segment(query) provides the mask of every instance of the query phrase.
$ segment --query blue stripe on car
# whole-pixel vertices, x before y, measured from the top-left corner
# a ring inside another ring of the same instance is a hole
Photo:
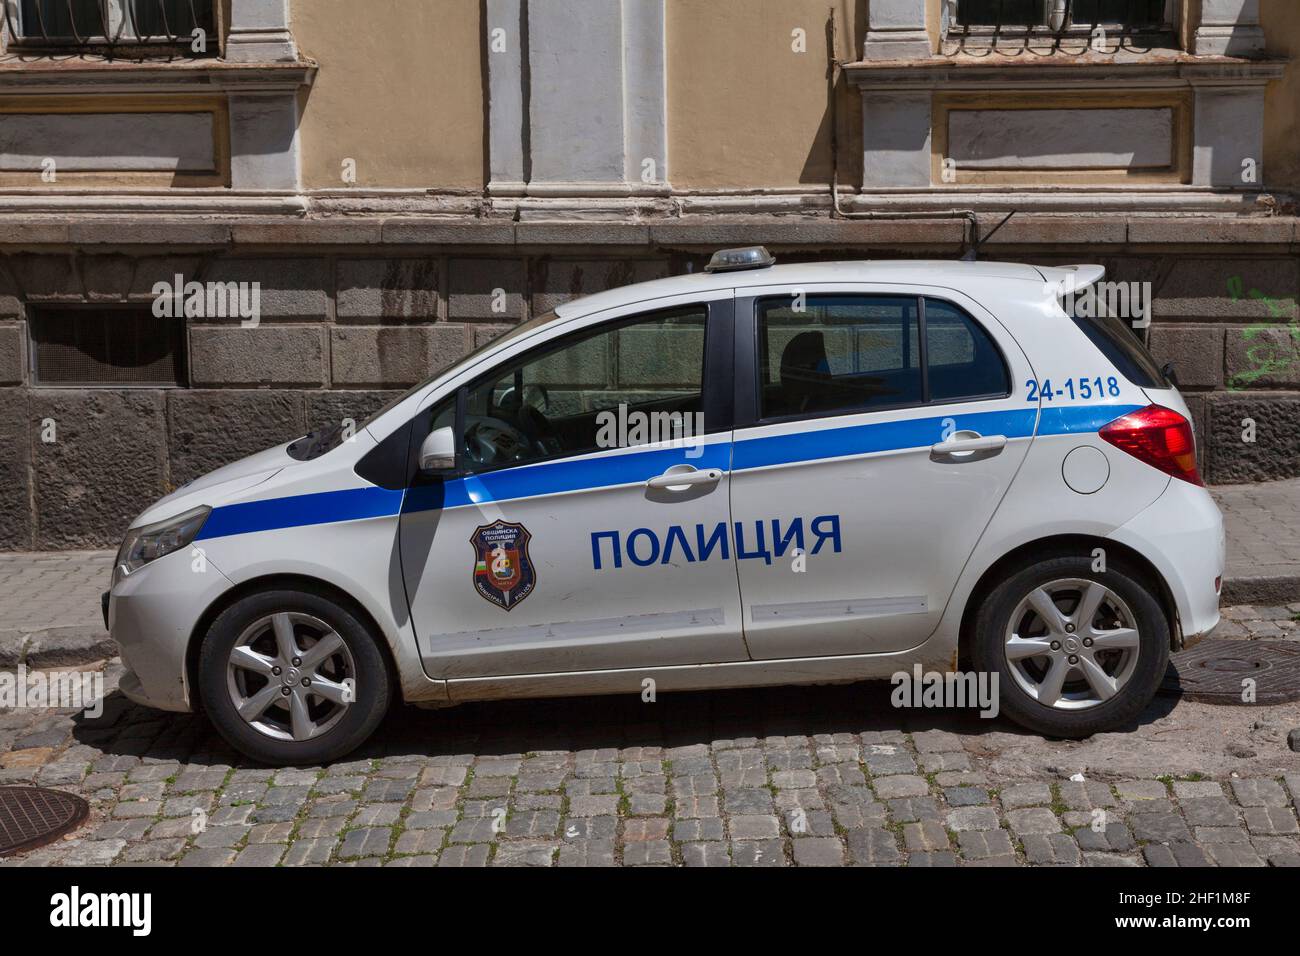
[[[195,541],[253,532],[396,515],[401,507],[403,492],[371,486],[239,503],[218,507],[211,511]]]
[[[1033,433],[1036,408],[904,420],[798,432],[736,441],[732,469],[738,470],[895,450],[926,447],[942,441],[947,421],[954,423],[953,429],[971,430],[1014,438],[1027,437]]]
[[[689,446],[579,460],[564,460],[464,477],[446,483],[445,507],[500,501],[642,482],[677,464],[689,464],[697,468],[730,468],[730,448],[728,443],[717,443],[694,448]],[[689,457],[691,451],[701,451],[700,457]]]
[[[644,482],[675,464],[738,471],[815,460],[926,447],[939,441],[950,418],[953,430],[971,430],[1019,439],[1032,435],[1038,409],[1033,407],[813,430],[706,445],[698,458],[687,457],[683,448],[662,449],[581,460],[561,460],[454,479],[439,485],[418,486],[406,492],[371,486],[225,505],[214,509],[195,540],[295,527],[392,516],[396,514],[511,500]],[[1135,405],[1067,406],[1042,409],[1038,435],[1053,435],[1095,432],[1105,424],[1142,407]]]

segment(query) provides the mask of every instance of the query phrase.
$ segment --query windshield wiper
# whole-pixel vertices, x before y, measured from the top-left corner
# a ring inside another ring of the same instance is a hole
[[[297,460],[305,461],[317,458],[337,446],[343,430],[343,424],[336,424],[314,430],[289,445],[287,449],[288,454]]]

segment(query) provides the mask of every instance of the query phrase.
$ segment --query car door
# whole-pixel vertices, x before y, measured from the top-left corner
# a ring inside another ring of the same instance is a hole
[[[404,578],[424,666],[431,677],[447,679],[552,673],[744,660],[738,585],[726,543],[703,555],[696,538],[729,531],[733,335],[731,292],[636,311],[625,310],[508,359],[418,416],[411,444],[414,449],[430,430],[450,424],[457,432],[458,467],[450,474],[419,477],[407,496],[400,534]]]
[[[881,652],[917,647],[935,629],[962,568],[1025,457],[1037,412],[1014,392],[1010,383],[1030,377],[1025,356],[996,319],[959,293],[931,288],[858,286],[759,289],[737,301],[737,397],[731,497],[747,645],[756,660]]]

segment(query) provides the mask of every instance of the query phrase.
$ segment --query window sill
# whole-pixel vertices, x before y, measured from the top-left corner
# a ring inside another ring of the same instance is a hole
[[[165,92],[294,92],[314,81],[318,66],[314,60],[304,59],[292,62],[237,63],[211,58],[169,60],[112,60],[86,53],[59,55],[30,55],[11,50],[0,58],[0,93],[31,93],[40,94],[102,92],[146,93]]]
[[[188,37],[185,43],[141,42],[129,37],[123,37],[113,42],[98,40],[78,41],[74,39],[33,39],[7,40],[2,51],[6,57],[25,57],[29,58],[81,56],[93,59],[116,62],[120,61],[133,62],[156,60],[202,60],[215,59],[221,56],[220,50],[216,49],[201,53],[191,53]]]
[[[861,89],[951,89],[1024,88],[1025,83],[1045,88],[1085,85],[1092,87],[1114,83],[1183,86],[1210,81],[1220,84],[1258,85],[1282,77],[1289,60],[1283,57],[1247,58],[1216,56],[1196,56],[1180,51],[1156,51],[1149,55],[1117,56],[1090,54],[1079,56],[1042,56],[1023,49],[1018,56],[961,54],[923,59],[858,61],[844,65],[843,70],[850,84]]]
[[[946,59],[983,58],[992,55],[1007,58],[1022,56],[1038,59],[1114,58],[1122,61],[1176,58],[1184,53],[1173,37],[1152,36],[1148,37],[1106,37],[1104,41],[1094,41],[1089,35],[1005,34],[996,36],[989,34],[949,37],[941,46],[939,56]]]

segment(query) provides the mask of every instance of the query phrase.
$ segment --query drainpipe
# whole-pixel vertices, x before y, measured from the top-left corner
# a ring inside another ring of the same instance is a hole
[[[828,59],[830,64],[828,75],[828,96],[831,121],[831,153],[832,175],[829,187],[832,200],[832,218],[848,220],[903,220],[964,219],[970,223],[970,238],[963,237],[963,244],[973,251],[980,244],[978,219],[973,209],[953,209],[928,212],[845,211],[841,208],[838,190],[838,109],[836,91],[841,64],[836,55],[837,26],[834,6],[829,11]]]

